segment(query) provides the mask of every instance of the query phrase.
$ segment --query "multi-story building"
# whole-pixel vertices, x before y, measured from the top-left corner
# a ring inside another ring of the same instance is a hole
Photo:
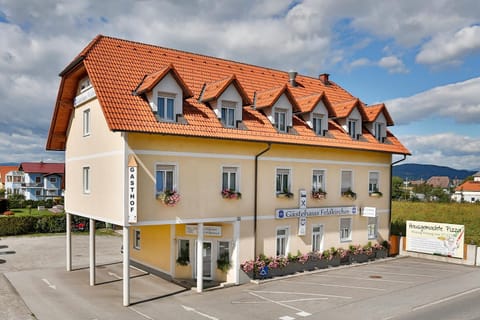
[[[468,180],[464,182],[455,188],[455,191],[451,198],[453,201],[460,202],[469,202],[471,203],[480,202],[480,172],[478,172],[473,175],[473,180]]]
[[[6,177],[7,174],[12,171],[18,170],[18,165],[13,166],[11,165],[7,165],[3,166],[0,166],[0,190],[4,190],[5,189]]]
[[[129,266],[132,261],[172,277],[197,279],[197,290],[202,291],[203,279],[240,283],[244,276],[239,265],[261,253],[268,255],[286,255],[290,252],[320,251],[325,248],[386,240],[389,236],[392,155],[406,155],[410,153],[387,128],[393,122],[384,104],[368,106],[322,74],[317,78],[186,52],[98,35],[60,74],[61,81],[47,143],[47,150],[64,150],[67,176],[65,199],[68,227],[72,214],[89,218],[93,229],[95,219],[123,226],[124,305],[129,305]],[[95,285],[94,232],[90,253],[90,284]],[[217,259],[227,257],[232,266],[226,274],[217,269]],[[72,269],[71,236],[67,230],[67,270]]]
[[[63,196],[64,177],[65,163],[23,162],[16,169],[11,171],[6,174],[6,179],[5,188],[7,197],[13,194],[19,194],[24,195],[26,200],[45,200]]]

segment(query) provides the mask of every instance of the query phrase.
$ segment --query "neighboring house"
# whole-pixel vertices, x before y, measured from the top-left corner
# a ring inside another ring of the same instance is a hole
[[[212,57],[98,35],[60,74],[61,82],[47,142],[47,150],[65,150],[66,176],[65,210],[67,214],[67,271],[72,269],[70,222],[74,215],[91,218],[90,284],[95,285],[94,221],[98,220],[123,226],[124,306],[129,304],[129,267],[131,262],[171,277],[197,279],[197,290],[202,292],[204,279],[238,284],[247,278],[240,269],[240,263],[263,253],[270,256],[312,251],[385,240],[389,238],[392,154],[409,155],[408,151],[387,128],[394,123],[384,105],[367,106],[324,75],[315,78]],[[217,269],[217,259],[227,257],[232,266],[225,274]]]
[[[9,171],[14,171],[18,169],[18,166],[0,166],[0,190],[5,189],[6,177],[7,173],[11,172]]]
[[[449,177],[447,176],[432,176],[427,180],[426,184],[431,186],[435,188],[440,188],[444,190],[445,191],[449,191],[450,186],[451,188],[451,183]]]
[[[6,193],[7,197],[12,194],[20,194],[24,195],[26,200],[34,200],[34,201],[51,199],[63,196],[64,184],[64,177],[65,167],[64,163],[24,162],[19,165],[18,170],[7,172]]]
[[[480,172],[473,175],[473,180],[466,181],[462,184],[455,188],[455,192],[452,196],[452,200],[459,202],[480,202]]]

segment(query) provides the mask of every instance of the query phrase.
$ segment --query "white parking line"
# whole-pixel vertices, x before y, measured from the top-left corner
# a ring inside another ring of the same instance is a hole
[[[332,284],[328,284],[313,282],[292,281],[291,281],[287,281],[290,282],[291,282],[295,284],[309,285],[316,286],[321,286],[336,287],[343,288],[360,289],[367,290],[382,291],[386,291],[386,289],[370,287],[354,286],[344,285]]]
[[[414,311],[429,307],[437,304],[445,302],[451,300],[455,299],[464,295],[471,294],[469,293],[475,292],[480,290],[480,288],[477,288],[473,289],[463,292],[450,296],[434,301],[429,303],[412,308],[412,311]]]
[[[312,293],[296,292],[273,291],[255,291],[257,293],[277,294],[297,295],[320,296],[319,297],[339,298],[348,299],[352,299],[352,297],[348,296],[331,295],[325,294]],[[254,292],[253,291],[249,291],[252,292]]]
[[[315,274],[312,276],[319,277],[338,278],[344,279],[361,280],[369,281],[384,282],[402,283],[409,284],[414,284],[415,282],[406,281],[396,280],[392,280],[373,278],[351,277],[343,276],[335,276],[330,274],[326,275],[319,274]]]
[[[367,273],[371,274],[373,273],[384,274],[388,274],[404,276],[412,276],[423,277],[434,278],[438,278],[437,276],[433,276],[424,274],[420,274],[404,273],[391,272],[379,271],[379,272],[372,270],[374,268],[368,270],[371,270],[369,271],[362,271],[360,270],[356,272],[359,273]]]
[[[129,309],[135,312],[141,316],[149,320],[154,320],[154,319],[143,313],[132,307],[129,307]]]

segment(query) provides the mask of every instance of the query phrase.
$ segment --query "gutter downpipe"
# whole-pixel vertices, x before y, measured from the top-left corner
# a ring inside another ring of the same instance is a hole
[[[392,202],[392,193],[393,189],[392,185],[393,177],[393,166],[405,160],[406,160],[407,155],[405,154],[403,154],[403,159],[398,160],[390,164],[390,192],[389,211],[389,227],[388,240],[390,239],[391,233],[391,228]]]
[[[258,199],[258,158],[262,155],[267,152],[271,149],[271,142],[269,142],[267,148],[265,149],[255,156],[255,169],[254,173],[255,177],[254,176],[255,181],[254,188],[254,258],[252,259],[256,259],[257,255],[257,231],[258,203],[257,205]],[[255,274],[253,274],[253,279],[255,279]]]

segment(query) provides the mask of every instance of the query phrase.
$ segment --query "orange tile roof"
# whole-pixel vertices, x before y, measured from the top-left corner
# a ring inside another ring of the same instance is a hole
[[[302,113],[307,113],[312,112],[319,102],[322,101],[326,107],[329,114],[329,117],[333,117],[335,116],[335,112],[331,104],[326,95],[322,92],[323,93],[307,95],[307,96],[300,97],[296,99],[299,107],[299,112]]]
[[[455,191],[474,192],[480,192],[480,182],[474,181],[468,180],[470,181],[465,181],[464,183],[457,187],[456,187]]]
[[[134,91],[139,95],[152,90],[167,74],[171,73],[174,78],[182,89],[184,97],[187,98],[192,97],[193,95],[192,91],[191,91],[178,73],[173,65],[170,64],[157,71],[147,75],[143,78],[138,87]]]
[[[359,112],[360,111],[361,103],[359,99],[358,98],[354,98],[349,100],[333,103],[333,108],[335,112],[337,118],[344,118],[349,116],[355,107],[359,108]]]
[[[284,92],[292,103],[295,112],[301,111],[296,99],[310,95],[323,94],[334,107],[336,112],[343,103],[357,105],[362,109],[361,102],[331,80],[327,86],[317,78],[300,75],[296,77],[296,86],[291,86],[287,72],[252,65],[218,58],[114,38],[99,35],[60,73],[62,78],[47,142],[47,150],[64,150],[69,122],[73,112],[73,103],[77,90],[78,80],[88,74],[111,131],[127,131],[238,140],[294,144],[368,150],[400,154],[411,154],[389,131],[387,144],[372,139],[352,140],[344,130],[333,121],[329,121],[329,137],[316,136],[301,119],[294,117],[293,124],[296,133],[279,133],[261,111],[262,107],[271,106]],[[148,90],[168,67],[179,78],[192,93],[192,97],[184,101],[183,112],[188,124],[161,122],[157,121],[147,101],[140,95],[131,94],[136,89]],[[203,89],[208,89],[206,97],[217,96],[222,89],[220,84],[216,90],[212,83],[227,84],[232,79],[232,83],[238,82],[246,97],[261,110],[254,110],[248,105],[243,107],[243,122],[248,130],[223,127],[214,112],[205,104],[197,100]]]
[[[364,108],[366,119],[369,122],[374,122],[378,117],[382,112],[387,122],[388,127],[389,126],[393,126],[394,124],[393,120],[388,112],[386,107],[385,104],[381,103],[376,105],[366,106]]]
[[[5,183],[6,180],[5,179],[6,174],[11,171],[16,171],[18,170],[18,166],[0,166],[0,183]]]
[[[217,100],[224,91],[232,84],[233,84],[241,96],[243,101],[243,105],[251,105],[252,103],[250,99],[243,88],[240,83],[237,79],[235,75],[230,76],[225,78],[217,81],[206,84],[200,94],[199,100],[203,102],[209,102],[207,101]]]

